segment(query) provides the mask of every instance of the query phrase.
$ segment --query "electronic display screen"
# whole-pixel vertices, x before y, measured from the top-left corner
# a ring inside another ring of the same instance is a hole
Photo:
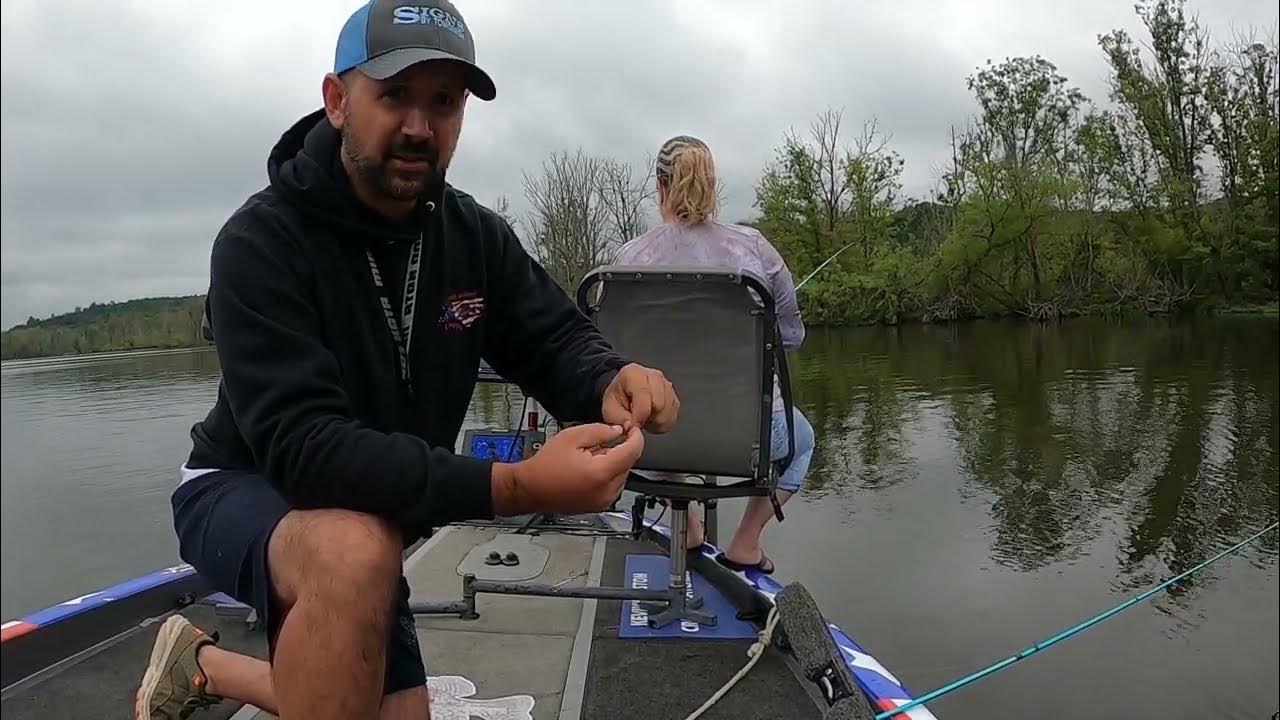
[[[500,461],[512,461],[522,459],[523,437],[518,439],[512,434],[499,435],[477,434],[472,436],[468,454],[478,459],[492,459]]]

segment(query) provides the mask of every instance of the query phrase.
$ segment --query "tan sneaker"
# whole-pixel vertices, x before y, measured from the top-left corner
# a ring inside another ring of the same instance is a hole
[[[206,693],[207,677],[197,662],[197,654],[200,647],[217,643],[217,635],[210,636],[179,615],[174,615],[164,622],[159,630],[149,663],[136,697],[135,706],[135,720],[186,720],[196,709],[210,707],[223,699]]]

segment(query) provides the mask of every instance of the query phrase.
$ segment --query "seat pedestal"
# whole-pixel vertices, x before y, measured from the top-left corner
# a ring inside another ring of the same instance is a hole
[[[700,611],[702,598],[693,596],[686,580],[687,572],[687,552],[686,548],[688,531],[687,523],[688,499],[671,499],[672,517],[672,533],[669,556],[668,600],[664,602],[641,602],[640,606],[650,612],[648,623],[651,628],[660,628],[676,620],[685,620],[708,626],[714,626],[717,620],[716,616]]]

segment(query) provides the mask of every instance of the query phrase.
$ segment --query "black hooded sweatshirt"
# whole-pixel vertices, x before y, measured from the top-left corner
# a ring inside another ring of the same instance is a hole
[[[624,363],[547,273],[527,254],[507,222],[468,195],[446,185],[437,199],[405,222],[388,222],[358,201],[341,166],[340,137],[320,111],[302,119],[282,136],[268,158],[269,186],[250,197],[227,221],[213,243],[206,311],[223,373],[217,399],[208,416],[192,428],[193,448],[186,467],[228,469],[260,473],[295,507],[341,507],[385,517],[415,535],[428,535],[432,527],[460,519],[492,517],[491,462],[452,453],[473,391],[480,359],[523,388],[560,420],[599,421],[603,389]],[[390,306],[399,319],[410,250],[420,233],[423,242],[409,355],[410,383],[402,380],[398,351],[367,256],[373,252]]]

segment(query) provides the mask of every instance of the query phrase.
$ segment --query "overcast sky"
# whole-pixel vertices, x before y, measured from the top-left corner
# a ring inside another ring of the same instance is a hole
[[[496,81],[497,100],[471,103],[449,180],[488,204],[502,194],[522,213],[521,171],[532,171],[554,149],[575,148],[637,162],[673,133],[700,135],[714,151],[726,188],[726,220],[750,217],[756,180],[788,128],[802,129],[826,106],[842,108],[851,131],[874,115],[905,160],[905,194],[922,198],[930,192],[946,157],[948,128],[974,112],[964,79],[988,59],[1040,53],[1097,103],[1106,103],[1106,73],[1096,36],[1121,26],[1140,36],[1140,25],[1129,0],[1034,0],[769,2],[678,0],[666,2],[455,0],[476,38],[478,61]],[[319,105],[321,76],[331,67],[337,31],[358,3],[353,0],[176,2],[4,0],[2,13],[2,327],[98,301],[205,291],[209,246],[220,225],[245,197],[264,185],[266,155],[283,130]],[[1202,0],[1191,5],[1218,38],[1244,26],[1273,27],[1277,17],[1276,0]]]

